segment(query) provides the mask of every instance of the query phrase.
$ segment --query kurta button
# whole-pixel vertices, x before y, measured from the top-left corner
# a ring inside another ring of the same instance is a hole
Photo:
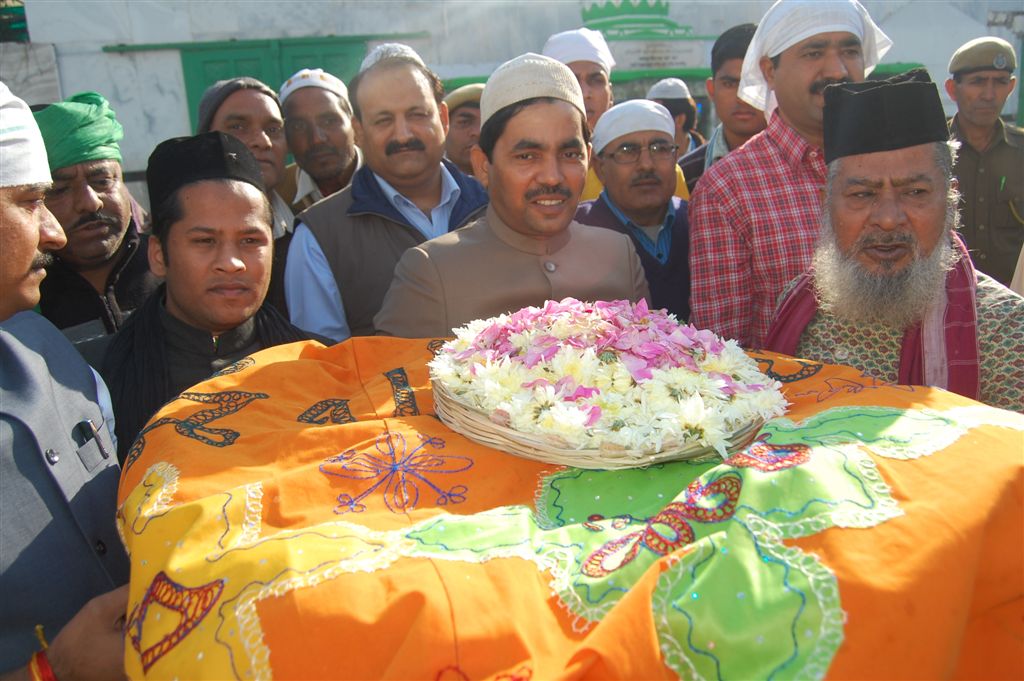
[[[96,540],[94,547],[96,553],[100,555],[104,555],[107,550],[104,542],[100,540]]]
[[[984,203],[984,197],[979,197],[978,199],[979,203]]]
[[[54,465],[59,461],[59,454],[55,450],[51,449],[47,449],[45,452],[45,458],[49,464]]]
[[[544,263],[544,268],[550,273],[554,273],[557,268],[556,264],[552,262],[549,261]]]

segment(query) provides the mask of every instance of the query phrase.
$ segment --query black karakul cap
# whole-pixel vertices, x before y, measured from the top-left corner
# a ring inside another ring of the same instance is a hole
[[[238,180],[254,185],[262,193],[266,193],[261,170],[257,161],[245,144],[233,136],[219,132],[209,132],[190,137],[179,137],[166,140],[158,145],[149,157],[146,176],[151,206],[160,207],[168,197],[185,185],[206,180]]]
[[[824,92],[824,151],[826,164],[845,156],[900,149],[950,139],[944,112],[938,90],[925,69],[915,69],[888,79],[829,85]]]

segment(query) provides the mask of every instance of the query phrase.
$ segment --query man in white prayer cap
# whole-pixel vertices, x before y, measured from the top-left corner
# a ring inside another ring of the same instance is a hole
[[[285,134],[289,149],[297,161],[285,167],[284,178],[276,190],[291,206],[294,213],[298,214],[316,202],[346,187],[360,165],[361,155],[354,141],[351,107],[346,86],[339,78],[320,69],[306,69],[297,72],[281,85],[279,95],[284,121]]]
[[[39,286],[50,254],[66,246],[64,232],[43,201],[52,180],[43,139],[28,106],[0,82],[0,375],[0,540],[0,674],[5,678],[122,678],[129,564],[115,526],[116,494],[120,470],[116,459],[109,394],[101,381],[60,332],[42,316],[30,311],[40,298]]]
[[[759,347],[766,333],[777,298],[785,284],[809,266],[816,237],[826,169],[822,150],[824,89],[828,84],[862,81],[893,44],[856,0],[778,0],[761,19],[744,59],[738,97],[767,113],[768,127],[704,173],[690,205],[691,322],[737,341],[747,347]]]
[[[615,62],[607,43],[599,31],[583,28],[555,33],[548,38],[542,50],[542,54],[558,61],[569,67],[581,87],[588,126],[592,132],[600,118],[614,103],[610,78]],[[581,199],[585,201],[597,198],[603,188],[592,167],[588,174]],[[684,199],[689,199],[689,193],[681,169],[677,173],[676,195]]]
[[[649,284],[653,307],[666,309],[683,322],[689,318],[689,226],[685,201],[673,196],[678,145],[674,139],[676,125],[668,110],[659,103],[639,98],[615,105],[600,120],[594,131],[592,163],[605,188],[596,200],[581,203],[576,213],[576,220],[581,223],[610,229],[629,235],[639,255]]]
[[[657,82],[648,90],[646,98],[662,105],[667,109],[675,122],[676,129],[675,141],[679,148],[680,160],[688,153],[705,144],[706,141],[696,128],[698,117],[697,105],[684,81],[678,78],[666,78]]]
[[[449,336],[453,329],[475,319],[485,318],[569,296],[588,301],[649,298],[642,265],[627,235],[584,226],[573,220],[587,171],[590,135],[585,116],[582,92],[571,70],[554,59],[528,53],[504,63],[487,80],[480,103],[482,125],[478,145],[471,151],[475,175],[487,188],[491,200],[485,216],[461,229],[407,250],[397,265],[392,284],[374,321],[378,333],[412,338]]]

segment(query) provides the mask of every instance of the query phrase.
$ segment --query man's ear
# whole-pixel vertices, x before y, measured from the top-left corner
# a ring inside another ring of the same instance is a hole
[[[474,177],[487,189],[489,185],[489,168],[490,164],[486,155],[477,143],[470,150],[471,159],[470,157]]]
[[[953,78],[950,78],[945,81],[945,89],[950,99],[955,102],[957,101],[956,94],[956,83]]]
[[[605,183],[605,178],[603,173],[604,165],[607,161],[598,155],[599,154],[592,153],[592,146],[588,144],[588,152],[590,160],[590,165],[594,170],[595,174],[604,186]]]
[[[148,253],[147,253],[151,271],[160,278],[165,278],[167,269],[163,248],[161,242],[155,236],[151,235],[148,241]]]
[[[775,67],[771,58],[765,56],[760,59],[759,64],[760,69],[767,83],[770,90],[774,90],[774,83]]]
[[[706,87],[706,90],[708,94],[709,98],[714,98],[714,93],[715,87],[713,78],[707,78],[705,83]]]
[[[444,133],[447,136],[449,128],[449,112],[447,104],[444,101],[438,104],[438,111]]]
[[[357,146],[362,147],[364,143],[364,133],[362,125],[359,119],[353,115],[351,119],[354,137],[354,142]]]

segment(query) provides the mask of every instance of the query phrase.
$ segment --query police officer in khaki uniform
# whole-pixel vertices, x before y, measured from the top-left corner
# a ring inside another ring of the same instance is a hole
[[[950,127],[952,136],[962,144],[954,170],[961,193],[962,235],[971,253],[976,267],[1005,285],[1009,284],[1024,241],[1024,130],[1004,123],[1000,118],[1001,111],[1016,82],[1013,73],[1017,65],[1016,53],[1010,43],[997,37],[984,37],[968,41],[954,53],[948,67],[952,77],[945,82],[947,94],[959,105]]]

